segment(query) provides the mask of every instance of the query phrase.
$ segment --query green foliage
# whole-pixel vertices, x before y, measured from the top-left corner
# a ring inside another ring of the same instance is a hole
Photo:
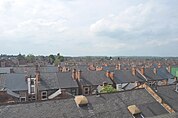
[[[19,54],[18,56],[17,54],[17,59],[20,60],[25,60],[25,55],[23,55]]]
[[[50,56],[49,54],[49,63],[52,64],[53,64],[55,60],[55,56],[51,54]]]
[[[56,58],[54,62],[55,67],[56,66],[60,63],[60,59]]]
[[[118,91],[116,89],[111,86],[113,85],[105,85],[107,86],[103,86],[102,90],[99,92],[104,93],[110,93]]]
[[[51,64],[58,65],[59,63],[64,61],[64,57],[59,54],[61,53],[56,54],[58,55],[51,55],[53,54],[49,55],[49,63]]]
[[[64,61],[64,57],[62,56],[61,55],[58,59],[61,61],[59,62],[63,62]]]
[[[27,55],[26,58],[27,62],[31,63],[35,62],[35,56],[31,54]]]

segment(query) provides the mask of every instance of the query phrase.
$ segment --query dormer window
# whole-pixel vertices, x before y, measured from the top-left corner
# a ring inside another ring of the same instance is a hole
[[[32,78],[30,83],[32,84],[30,85],[34,85],[34,80]]]

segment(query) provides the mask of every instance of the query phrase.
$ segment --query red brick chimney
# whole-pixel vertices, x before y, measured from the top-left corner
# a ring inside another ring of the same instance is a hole
[[[41,80],[40,75],[40,71],[36,71],[36,81],[39,83]]]
[[[110,72],[110,74],[109,74],[111,79],[114,80],[114,72]]]
[[[161,63],[158,63],[158,68],[161,68]]]
[[[97,65],[96,70],[96,71],[100,71],[104,69],[102,67],[98,67]]]
[[[144,75],[145,69],[142,65],[141,70],[141,74]]]
[[[110,78],[110,71],[108,69],[106,72],[106,77]]]
[[[83,71],[79,70],[78,70],[77,74],[77,78],[80,82],[81,76],[81,72]]]
[[[121,70],[121,64],[118,64],[118,70]]]
[[[133,76],[137,75],[136,74],[136,70],[135,67],[132,67],[131,70]]]
[[[153,72],[156,76],[157,72],[157,69],[155,68],[154,67]]]
[[[62,68],[59,64],[58,67],[58,72],[62,72]]]

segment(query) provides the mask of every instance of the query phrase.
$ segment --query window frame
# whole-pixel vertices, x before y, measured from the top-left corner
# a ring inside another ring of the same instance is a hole
[[[35,94],[35,86],[31,86],[30,88],[31,90],[31,94]]]
[[[20,102],[26,102],[26,97],[20,97]],[[24,101],[21,100],[24,99]]]
[[[90,87],[84,87],[84,93],[85,95],[89,95],[90,93]],[[86,89],[87,89],[87,90],[86,91]]]
[[[41,94],[41,100],[47,100],[48,98],[47,91],[42,91]],[[44,93],[45,93],[45,94],[44,95]],[[44,97],[46,98],[43,98]]]

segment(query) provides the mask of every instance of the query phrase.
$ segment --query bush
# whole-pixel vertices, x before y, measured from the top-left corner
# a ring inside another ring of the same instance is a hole
[[[103,86],[102,90],[99,92],[104,93],[110,93],[118,91],[116,89],[111,86],[113,85],[105,85],[107,86]]]

